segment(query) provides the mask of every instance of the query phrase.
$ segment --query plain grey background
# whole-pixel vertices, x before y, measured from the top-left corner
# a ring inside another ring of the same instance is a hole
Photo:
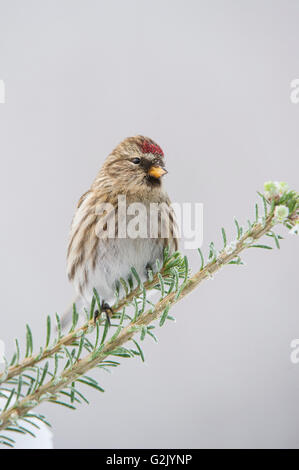
[[[44,343],[46,315],[64,310],[74,295],[66,278],[65,258],[69,226],[77,200],[89,186],[107,154],[126,136],[142,133],[155,139],[165,151],[169,174],[165,182],[172,199],[179,202],[196,201],[204,203],[204,250],[212,239],[220,246],[222,225],[233,236],[233,216],[244,222],[253,216],[257,190],[261,190],[264,180],[285,180],[298,191],[299,106],[290,102],[290,81],[299,76],[299,0],[196,0],[42,0],[0,0],[0,78],[6,83],[6,104],[0,104],[1,206],[1,336],[10,352],[14,337],[24,337],[26,322],[32,326],[37,346]],[[281,250],[249,250],[244,256],[246,267],[229,266],[172,309],[177,321],[158,331],[159,343],[145,342],[146,362],[127,360],[111,374],[96,374],[106,391],[105,395],[87,391],[91,404],[82,406],[75,412],[49,404],[40,407],[54,425],[54,440],[56,448],[132,448],[299,447],[299,366],[290,362],[290,341],[299,337],[298,304],[298,240],[286,234]],[[199,264],[199,256],[194,252],[188,252],[194,270]]]

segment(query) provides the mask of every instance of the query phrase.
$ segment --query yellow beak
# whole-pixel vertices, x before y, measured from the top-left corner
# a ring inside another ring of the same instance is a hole
[[[160,166],[151,166],[148,172],[149,175],[153,177],[158,179],[159,178],[168,172]]]

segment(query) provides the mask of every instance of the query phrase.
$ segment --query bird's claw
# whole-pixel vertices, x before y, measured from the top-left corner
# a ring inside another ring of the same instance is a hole
[[[103,312],[105,312],[107,321],[109,326],[111,326],[111,318],[113,315],[113,310],[107,302],[103,301],[102,300],[101,307],[101,311],[97,310],[94,313],[94,320],[95,324],[96,322]]]

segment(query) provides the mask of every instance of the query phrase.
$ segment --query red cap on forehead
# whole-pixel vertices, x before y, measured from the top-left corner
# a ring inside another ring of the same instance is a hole
[[[141,149],[142,153],[150,153],[159,155],[163,158],[164,154],[161,148],[157,145],[151,143],[145,140],[144,140],[142,144]]]

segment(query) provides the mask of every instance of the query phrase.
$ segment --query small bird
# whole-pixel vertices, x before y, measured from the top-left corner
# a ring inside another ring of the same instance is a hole
[[[77,292],[76,303],[86,308],[90,305],[93,295],[93,288],[97,290],[102,301],[102,310],[111,315],[110,303],[113,299],[116,289],[122,289],[118,282],[120,278],[127,280],[133,276],[130,268],[134,267],[143,282],[147,279],[149,269],[156,272],[156,260],[162,262],[164,249],[168,247],[170,254],[178,249],[178,235],[175,215],[169,198],[162,185],[162,178],[166,173],[163,151],[152,139],[140,135],[133,137],[128,137],[119,144],[106,159],[89,190],[82,195],[78,203],[72,223],[67,254],[67,273]],[[159,207],[158,224],[154,236],[150,230],[152,225],[151,206]],[[138,215],[138,224],[136,220],[136,204],[139,209],[141,203],[146,212]],[[126,212],[120,205],[120,196],[126,203]],[[115,229],[112,237],[109,232],[111,225]]]

